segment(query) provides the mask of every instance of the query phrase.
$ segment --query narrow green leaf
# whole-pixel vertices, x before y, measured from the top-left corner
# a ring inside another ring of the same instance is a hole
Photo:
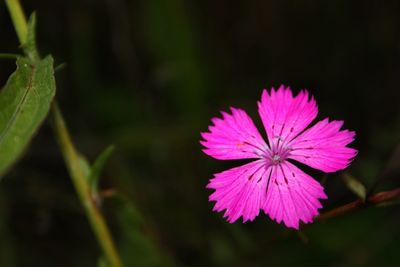
[[[361,199],[364,201],[365,201],[366,197],[366,191],[367,193],[365,186],[358,180],[354,177],[348,174],[344,174],[343,177],[343,179],[347,187],[356,195]]]
[[[67,67],[67,63],[62,63],[58,65],[57,65],[54,70],[55,72],[56,73],[66,68]]]
[[[98,194],[98,187],[100,175],[106,163],[112,154],[115,148],[112,144],[111,146],[107,147],[97,158],[93,164],[91,170],[90,169],[89,183],[90,187],[91,185],[92,193],[97,196]]]
[[[38,50],[36,44],[36,16],[33,12],[29,20],[28,25],[27,39],[25,44],[23,44],[23,49],[25,53],[32,62],[35,62],[39,60],[39,55]]]
[[[84,173],[85,177],[89,177],[91,172],[91,168],[89,163],[88,161],[83,155],[79,154],[78,157],[80,166]]]
[[[33,65],[28,58],[19,58],[17,61],[17,69],[10,77],[6,85],[0,92],[0,178],[21,155],[47,115],[49,111],[52,100],[55,94],[55,84],[53,66],[53,58],[49,56]]]

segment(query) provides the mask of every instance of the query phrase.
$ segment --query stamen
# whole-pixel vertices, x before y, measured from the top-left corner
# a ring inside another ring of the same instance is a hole
[[[274,155],[272,158],[273,161],[276,162],[281,160],[281,157],[278,155]]]
[[[287,146],[285,139],[280,136],[274,136],[271,147],[271,150],[268,151],[270,155],[266,156],[272,164],[277,165],[283,162],[289,155],[291,151],[291,148]]]

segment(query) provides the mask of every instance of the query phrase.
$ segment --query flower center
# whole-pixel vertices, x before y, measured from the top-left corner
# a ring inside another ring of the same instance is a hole
[[[276,136],[271,143],[271,150],[269,151],[269,155],[267,156],[273,165],[277,165],[283,162],[288,157],[290,150],[290,148],[286,146],[285,142],[280,136]]]
[[[272,154],[271,160],[274,165],[276,165],[282,162],[283,161],[282,157],[278,154],[274,154],[273,156]]]

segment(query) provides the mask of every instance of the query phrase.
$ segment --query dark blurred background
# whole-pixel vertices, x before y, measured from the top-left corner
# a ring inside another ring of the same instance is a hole
[[[347,171],[362,182],[372,193],[400,186],[400,92],[400,1],[285,1],[273,0],[269,1],[99,0],[44,1],[21,1],[27,14],[36,11],[38,18],[38,42],[42,55],[51,53],[58,64],[66,62],[67,67],[57,73],[57,97],[77,147],[92,161],[109,143],[116,146],[115,153],[106,167],[102,180],[103,190],[115,189],[118,195],[104,200],[104,210],[127,266],[385,266],[400,266],[400,219],[398,206],[365,209],[303,227],[299,233],[274,223],[262,213],[253,223],[227,224],[220,214],[214,213],[205,186],[214,173],[239,165],[240,161],[217,161],[203,154],[199,144],[200,132],[206,130],[212,117],[232,106],[245,108],[263,132],[255,104],[263,89],[282,84],[290,85],[296,92],[305,87],[315,96],[319,105],[319,118],[345,119],[345,127],[357,131],[357,137],[352,146],[359,149],[359,154]],[[97,266],[100,250],[74,191],[49,123],[45,122],[24,157],[0,182],[0,267]],[[330,199],[323,202],[325,211],[357,199],[342,181],[342,172],[328,175],[325,186]],[[18,53],[18,41],[3,1],[0,6],[0,52]],[[0,81],[3,85],[15,67],[14,61],[2,60],[0,64]],[[325,174],[305,169],[319,181]]]

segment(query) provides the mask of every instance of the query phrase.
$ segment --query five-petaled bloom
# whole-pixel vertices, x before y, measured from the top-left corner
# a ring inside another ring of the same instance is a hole
[[[258,110],[267,134],[268,144],[262,137],[250,117],[241,109],[231,108],[231,114],[222,112],[223,118],[212,118],[213,125],[209,127],[209,131],[201,134],[205,153],[217,159],[223,160],[244,159],[257,159],[252,162],[214,175],[207,187],[215,190],[208,199],[216,202],[213,210],[220,211],[226,210],[224,215],[231,224],[242,216],[244,223],[248,220],[252,221],[262,209],[272,219],[279,223],[283,222],[288,227],[298,229],[300,220],[306,223],[311,222],[322,206],[319,200],[327,198],[323,188],[319,183],[294,165],[291,160],[297,161],[325,172],[334,172],[346,168],[357,153],[355,149],[346,146],[354,140],[355,132],[341,129],[343,121],[330,121],[326,118],[307,129],[305,128],[316,118],[318,111],[314,98],[305,90],[301,91],[297,96],[293,96],[291,89],[281,86],[276,92],[274,88],[269,92],[264,89],[261,100],[258,104]]]

